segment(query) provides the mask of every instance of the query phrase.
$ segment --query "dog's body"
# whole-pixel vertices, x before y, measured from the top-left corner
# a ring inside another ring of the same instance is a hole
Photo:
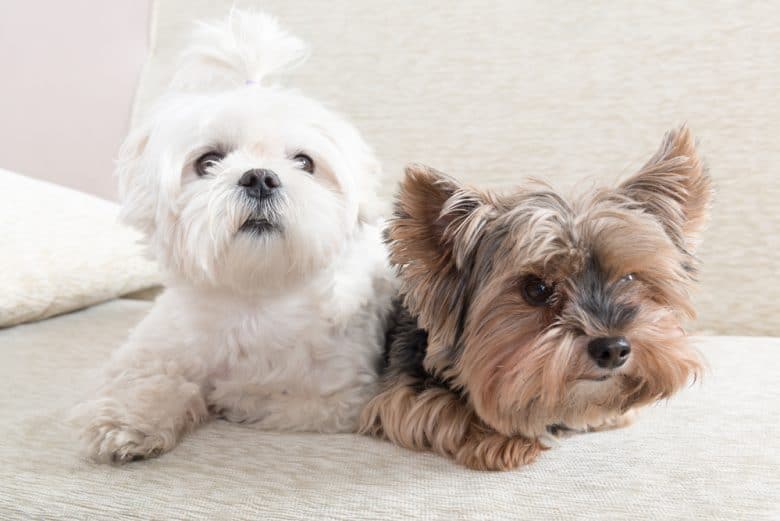
[[[694,315],[688,291],[694,286],[698,263],[694,255],[711,197],[710,180],[697,155],[691,135],[686,128],[669,133],[660,149],[639,173],[615,188],[596,190],[570,202],[545,185],[533,182],[508,195],[475,190],[426,167],[412,166],[407,171],[388,233],[392,262],[398,267],[402,288],[394,325],[390,331],[381,391],[363,411],[361,431],[386,438],[404,447],[436,451],[472,468],[502,470],[531,462],[549,443],[549,437],[569,432],[620,427],[630,422],[636,408],[670,396],[700,371],[701,363],[682,327],[682,320]]]
[[[115,353],[109,366],[111,386],[130,384],[145,373],[156,374],[155,362],[164,363],[168,385],[195,383],[198,387],[192,406],[204,420],[209,413],[236,422],[247,423],[259,429],[332,432],[354,431],[360,409],[375,391],[377,371],[391,286],[383,278],[385,259],[377,227],[366,227],[366,236],[343,255],[341,269],[328,270],[301,287],[272,296],[239,295],[226,290],[185,287],[169,287],[157,300],[151,313],[132,333],[127,343]],[[164,409],[168,396],[163,387],[157,395],[149,388],[149,407]],[[136,373],[127,369],[142,365]]]
[[[377,160],[354,128],[320,104],[293,91],[266,84],[266,76],[302,59],[305,50],[301,42],[279,29],[275,21],[263,15],[233,12],[225,23],[202,26],[166,96],[127,139],[120,154],[119,173],[123,220],[142,231],[163,272],[167,287],[148,316],[112,358],[95,395],[77,407],[75,414],[88,455],[96,460],[120,462],[153,456],[171,449],[186,431],[215,416],[265,429],[330,432],[355,431],[360,409],[374,393],[394,283],[386,258],[374,187],[380,170]]]

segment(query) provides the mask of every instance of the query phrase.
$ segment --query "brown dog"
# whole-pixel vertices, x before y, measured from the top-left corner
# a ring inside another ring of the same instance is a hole
[[[680,323],[695,314],[688,292],[694,286],[698,263],[694,254],[711,198],[711,182],[698,157],[691,134],[685,127],[667,134],[659,150],[638,173],[615,188],[592,191],[570,202],[542,183],[530,183],[505,196],[462,186],[452,178],[422,166],[408,167],[388,233],[392,261],[397,267],[403,284],[394,328],[389,333],[382,390],[362,412],[362,431],[413,449],[430,449],[475,469],[509,469],[532,461],[545,447],[545,438],[566,431],[619,427],[627,423],[634,408],[668,397],[698,374],[701,364]]]

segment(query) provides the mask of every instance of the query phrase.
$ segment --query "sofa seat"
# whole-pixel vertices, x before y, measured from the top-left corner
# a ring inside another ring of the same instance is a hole
[[[780,338],[701,337],[697,343],[711,366],[704,379],[674,398],[646,409],[636,425],[623,430],[574,436],[542,455],[534,465],[503,473],[469,471],[433,454],[412,452],[363,436],[267,433],[220,421],[209,424],[187,437],[174,451],[157,459],[116,467],[91,464],[78,455],[73,434],[63,421],[64,414],[86,391],[90,377],[152,305],[145,301],[119,299],[77,312],[0,331],[0,519],[384,519],[680,519],[780,519],[780,379]]]

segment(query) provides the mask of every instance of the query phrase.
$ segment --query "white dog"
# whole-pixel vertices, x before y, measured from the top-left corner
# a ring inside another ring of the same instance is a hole
[[[186,431],[215,416],[272,430],[343,432],[354,430],[361,407],[373,394],[394,284],[386,260],[374,189],[380,165],[355,129],[323,106],[293,91],[266,84],[268,77],[303,59],[306,47],[265,15],[233,11],[225,23],[201,25],[166,96],[123,145],[118,166],[124,221],[142,230],[165,275],[167,288],[151,311],[111,359],[97,393],[74,410],[88,456],[96,460],[120,462],[154,456],[172,449]]]

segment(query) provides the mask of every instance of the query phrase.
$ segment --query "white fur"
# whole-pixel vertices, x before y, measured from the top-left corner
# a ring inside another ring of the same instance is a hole
[[[95,396],[75,408],[87,454],[97,461],[123,461],[171,450],[185,432],[213,416],[249,423],[261,429],[333,432],[354,431],[361,406],[373,395],[393,284],[380,234],[374,185],[379,173],[378,163],[355,129],[321,105],[293,91],[266,85],[242,85],[239,76],[258,82],[301,56],[302,43],[280,30],[274,20],[262,15],[233,11],[226,23],[202,27],[169,93],[143,123],[127,137],[118,166],[124,221],[142,230],[165,275],[168,287],[148,316],[110,360]],[[275,171],[282,183],[281,193],[261,205],[248,197],[237,181],[245,171],[261,168]],[[195,173],[195,159],[215,148],[227,156],[202,178]],[[265,218],[276,228],[260,233],[239,230],[249,218]],[[317,168],[312,176],[291,159],[301,151],[312,157]],[[226,80],[221,90],[214,90],[215,77]],[[204,91],[196,90],[198,74],[204,79]]]
[[[275,19],[265,14],[241,11],[234,8],[225,19],[214,23],[198,22],[191,46],[183,53],[171,86],[178,90],[194,89],[201,92],[207,89],[239,86],[247,82],[261,82],[271,75],[291,69],[304,61],[308,54],[308,48],[304,42],[283,30]]]

